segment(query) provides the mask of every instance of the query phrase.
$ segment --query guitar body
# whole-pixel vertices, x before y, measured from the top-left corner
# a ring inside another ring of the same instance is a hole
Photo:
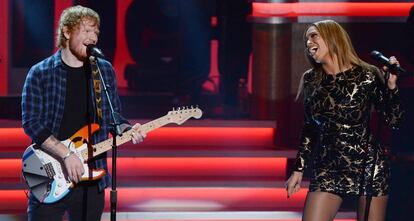
[[[75,188],[75,184],[70,181],[67,174],[64,163],[61,159],[50,154],[38,148],[33,144],[26,149],[23,155],[22,166],[23,175],[32,193],[36,198],[38,200],[43,203],[54,203],[61,199],[69,193],[71,188]],[[88,181],[100,179],[105,173],[104,169],[96,170],[92,170],[88,167],[87,160],[82,156],[81,151],[87,151],[87,138],[88,126],[85,126],[68,139],[61,142],[78,156],[83,164],[85,173],[84,173],[80,181]],[[91,129],[92,133],[98,130],[100,127],[96,124],[92,124]]]

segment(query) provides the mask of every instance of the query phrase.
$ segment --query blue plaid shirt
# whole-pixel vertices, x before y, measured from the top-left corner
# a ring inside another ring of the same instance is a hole
[[[59,50],[53,55],[33,66],[27,75],[22,94],[22,125],[26,134],[31,137],[33,142],[40,145],[51,135],[57,137],[63,116],[65,102],[67,74],[61,59],[61,51]],[[117,91],[117,87],[115,75],[112,65],[106,60],[98,59],[98,63],[102,76],[108,87],[108,92],[114,108],[115,112],[121,113],[121,103]],[[100,130],[93,135],[92,142],[94,144],[107,139],[111,128],[111,110],[107,98],[102,90],[102,109],[103,115],[100,124]],[[106,154],[98,158],[94,161],[92,166],[98,168],[102,168],[106,170],[106,174],[99,182],[99,186],[101,190],[110,185],[111,181],[107,166],[106,158]],[[92,82],[91,83],[91,94],[93,98],[93,105],[95,109],[95,101]],[[121,123],[128,123],[125,119],[121,118]]]

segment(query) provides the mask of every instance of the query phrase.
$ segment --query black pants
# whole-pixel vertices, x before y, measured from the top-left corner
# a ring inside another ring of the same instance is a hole
[[[96,183],[91,184],[83,183],[74,188],[66,197],[55,203],[51,204],[43,204],[38,201],[31,195],[29,200],[28,211],[28,221],[62,221],[64,213],[67,211],[70,221],[100,221],[103,212],[105,199],[105,195],[104,191],[100,192]]]
[[[241,78],[247,80],[250,51],[251,51],[251,24],[246,20],[246,16],[251,13],[251,3],[247,0],[236,0],[226,1],[218,0],[214,1],[210,0],[182,0],[178,1],[179,15],[178,19],[179,29],[179,51],[180,55],[179,64],[180,82],[182,82],[178,89],[190,93],[197,98],[201,91],[201,87],[208,78],[210,73],[211,39],[216,37],[219,43],[219,52],[220,91],[223,95],[223,101],[225,105],[237,106],[238,102],[239,82]],[[211,25],[211,16],[216,15],[218,19],[218,26],[216,31]],[[196,98],[193,102],[197,102]]]

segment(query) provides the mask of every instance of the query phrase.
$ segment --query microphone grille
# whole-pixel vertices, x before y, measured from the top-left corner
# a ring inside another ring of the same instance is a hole
[[[383,55],[379,52],[375,50],[374,49],[371,53],[371,56],[375,57],[379,57]]]

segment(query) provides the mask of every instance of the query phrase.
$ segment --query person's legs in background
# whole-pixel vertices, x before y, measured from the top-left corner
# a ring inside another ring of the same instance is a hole
[[[177,90],[178,97],[190,96],[188,104],[187,101],[177,102],[183,105],[197,105],[201,91],[202,84],[207,80],[210,70],[210,45],[212,33],[211,23],[211,19],[213,3],[209,0],[179,0],[179,54],[179,82]]]
[[[232,1],[217,1],[218,32],[219,48],[218,61],[219,59],[220,85],[220,94],[222,98],[224,117],[239,117],[248,110],[242,110],[240,100],[248,97],[241,97],[240,94],[246,94],[246,87],[251,46],[251,24],[246,20],[246,16],[251,13],[251,3],[245,0],[234,0]]]

